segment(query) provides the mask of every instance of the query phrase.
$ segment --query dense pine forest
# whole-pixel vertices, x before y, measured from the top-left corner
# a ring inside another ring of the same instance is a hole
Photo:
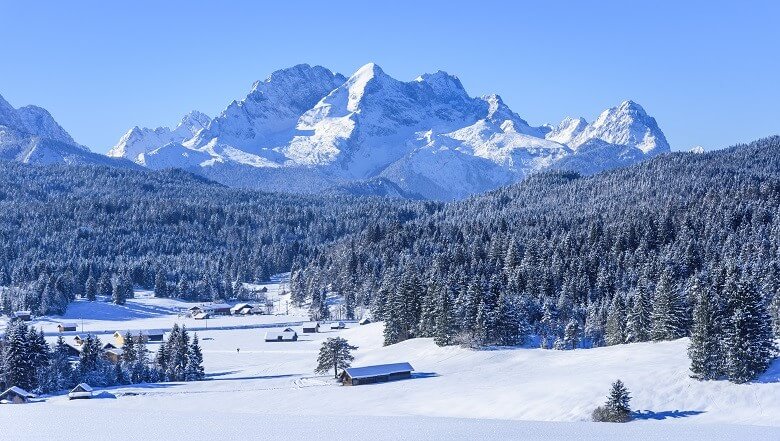
[[[376,317],[386,320],[385,338],[388,345],[413,337],[434,337],[439,344],[514,345],[533,339],[544,348],[568,349],[692,336],[691,356],[693,373],[700,378],[727,378],[737,382],[748,381],[764,370],[775,353],[772,331],[780,333],[780,139],[775,137],[709,154],[674,153],[631,167],[589,177],[564,172],[537,175],[519,184],[449,205],[403,224],[387,219],[314,255],[292,275],[293,292],[301,302],[309,297],[316,309],[326,289],[340,292],[350,305],[368,305]]]
[[[132,294],[132,287],[154,288],[159,295],[195,300],[210,300],[252,295],[240,291],[236,282],[264,281],[271,274],[288,271],[295,262],[302,262],[335,240],[373,225],[377,219],[394,219],[401,223],[424,212],[428,204],[414,204],[387,199],[338,196],[319,197],[272,194],[231,189],[180,171],[153,172],[82,166],[59,166],[37,167],[0,161],[0,311],[32,310],[34,314],[56,314],[64,311],[69,301],[77,297],[94,298],[98,295],[113,295],[118,304]]]
[[[375,319],[386,320],[385,340],[388,345],[413,337],[433,337],[439,345],[459,344],[477,347],[529,344],[561,350],[691,336],[692,374],[703,379],[727,378],[736,382],[749,381],[765,370],[776,352],[774,339],[780,331],[780,136],[707,154],[677,153],[664,155],[639,165],[587,177],[564,171],[539,174],[513,186],[457,202],[441,203],[341,196],[295,196],[230,189],[180,171],[153,172],[70,166],[36,167],[0,162],[0,307],[5,312],[28,308],[39,314],[60,314],[72,299],[111,295],[120,304],[137,287],[154,288],[157,295],[203,300],[247,298],[239,282],[263,281],[273,273],[290,271],[293,300],[310,305],[312,318],[327,318],[326,295],[342,295],[348,319],[367,308]]]

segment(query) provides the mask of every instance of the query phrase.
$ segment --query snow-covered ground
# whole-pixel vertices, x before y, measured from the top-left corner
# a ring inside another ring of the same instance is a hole
[[[477,351],[455,347],[438,348],[430,339],[415,339],[387,347],[382,347],[382,322],[361,326],[350,324],[348,329],[311,334],[301,334],[298,343],[265,343],[263,328],[215,329],[199,329],[208,379],[202,382],[157,384],[111,388],[107,399],[70,401],[64,396],[47,397],[35,404],[0,407],[0,431],[14,430],[13,440],[61,438],[76,435],[96,439],[172,439],[184,436],[190,440],[254,438],[294,439],[304,437],[349,439],[482,439],[490,437],[505,439],[780,439],[780,362],[776,362],[756,384],[738,385],[725,382],[699,382],[689,378],[686,339],[669,342],[632,344],[586,350],[501,349]],[[352,387],[338,386],[330,377],[313,374],[318,348],[325,337],[340,335],[358,347],[354,366],[408,361],[417,369],[412,379],[389,383]],[[98,312],[109,305],[73,305],[84,315],[93,308],[97,309],[85,323],[94,328],[125,329],[158,328],[178,320],[176,301],[139,298],[128,304],[138,315],[115,320]],[[611,382],[622,378],[633,395],[632,407],[639,412],[638,420],[624,425],[587,423],[593,408],[603,403]],[[225,323],[266,320],[263,324],[287,322],[290,316],[224,317]]]

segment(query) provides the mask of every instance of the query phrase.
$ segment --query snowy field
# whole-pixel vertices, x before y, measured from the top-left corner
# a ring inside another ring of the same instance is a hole
[[[776,362],[757,383],[742,385],[720,382],[698,382],[689,378],[686,339],[671,342],[630,344],[589,350],[561,351],[534,349],[503,349],[476,351],[455,347],[438,348],[430,339],[416,339],[383,348],[381,322],[314,334],[301,334],[301,326],[294,326],[301,338],[297,343],[265,343],[263,338],[267,328],[213,329],[211,320],[208,329],[199,330],[208,379],[202,382],[157,384],[109,388],[102,399],[70,401],[64,396],[45,397],[33,404],[0,407],[0,432],[14,431],[11,439],[27,440],[80,438],[105,439],[280,439],[336,437],[341,440],[390,439],[541,439],[546,440],[589,439],[675,439],[698,440],[725,439],[780,439],[780,362]],[[388,383],[351,387],[338,386],[330,377],[313,374],[318,348],[325,337],[340,335],[359,347],[353,366],[409,361],[416,370],[412,379]],[[128,303],[129,318],[115,311],[101,315],[113,305],[100,304],[92,314],[88,304],[73,304],[89,330],[165,328],[180,320],[177,301],[139,298]],[[592,409],[603,402],[612,380],[622,378],[633,395],[632,406],[639,413],[638,420],[624,425],[588,423]],[[264,326],[306,318],[291,316],[258,316],[254,317],[224,317],[222,324],[249,322]]]

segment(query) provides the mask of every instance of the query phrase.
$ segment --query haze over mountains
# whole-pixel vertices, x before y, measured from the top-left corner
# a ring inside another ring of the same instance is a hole
[[[392,78],[374,63],[363,66],[348,78],[322,67],[303,64],[274,72],[266,80],[256,82],[244,100],[231,102],[221,114],[212,119],[198,111],[186,114],[176,128],[131,128],[107,154],[112,158],[121,158],[152,169],[181,168],[231,186],[300,193],[339,192],[404,196],[446,200],[457,199],[512,183],[532,173],[550,169],[571,169],[587,174],[631,164],[671,149],[657,123],[640,105],[628,100],[602,112],[592,124],[581,118],[567,118],[556,126],[532,126],[508,107],[498,95],[470,97],[457,77],[440,71],[405,82]],[[3,130],[0,157],[34,163],[67,162],[116,163],[77,145],[44,109],[27,107],[16,110],[2,100],[0,124],[9,130]],[[41,139],[55,144],[42,150]]]

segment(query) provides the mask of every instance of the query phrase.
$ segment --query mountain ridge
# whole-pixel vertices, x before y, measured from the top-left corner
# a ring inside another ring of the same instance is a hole
[[[292,192],[317,192],[322,184],[336,188],[372,188],[359,182],[381,179],[395,190],[432,199],[456,199],[519,181],[530,174],[549,169],[568,169],[587,174],[634,163],[671,150],[657,122],[638,103],[628,100],[602,112],[591,124],[581,117],[567,118],[557,125],[532,126],[504,103],[499,94],[471,97],[457,76],[441,71],[421,75],[410,81],[396,80],[375,63],[368,63],[347,77],[321,66],[302,64],[274,72],[263,81],[256,81],[243,101],[234,101],[188,140],[156,139],[153,133],[140,130],[137,156],[121,152],[122,139],[108,155],[125,157],[153,169],[182,167],[233,186],[279,190],[279,184],[269,181],[271,175],[282,181],[305,175],[314,187],[307,188],[299,181]]]

